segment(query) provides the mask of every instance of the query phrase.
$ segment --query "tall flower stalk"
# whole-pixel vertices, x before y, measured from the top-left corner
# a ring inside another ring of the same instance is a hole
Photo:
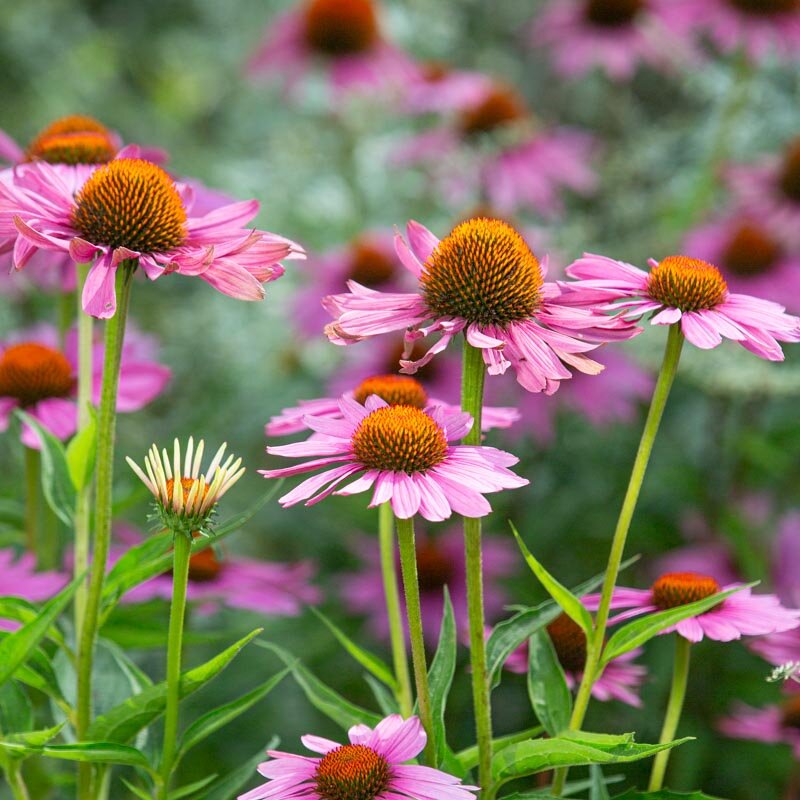
[[[24,446],[25,506],[24,522],[25,532],[25,544],[28,551],[36,555],[38,564],[41,544],[39,540],[39,517],[40,505],[39,501],[40,493],[41,457],[39,451],[33,448]]]

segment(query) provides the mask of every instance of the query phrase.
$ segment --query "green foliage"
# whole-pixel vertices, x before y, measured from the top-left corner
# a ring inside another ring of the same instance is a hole
[[[534,712],[550,736],[557,736],[568,728],[572,710],[572,698],[564,673],[549,636],[544,630],[539,630],[529,638],[528,646],[529,652],[527,680],[528,692]]]
[[[435,739],[437,743],[437,763],[445,769],[446,762],[454,759],[447,744],[444,718],[449,694],[452,684],[456,666],[456,650],[457,638],[454,614],[449,592],[445,586],[443,614],[437,649],[428,671],[432,715]]]
[[[96,450],[96,432],[97,423],[95,410],[92,406],[89,423],[78,431],[68,444],[65,454],[69,475],[75,490],[79,492],[87,486],[94,473]]]

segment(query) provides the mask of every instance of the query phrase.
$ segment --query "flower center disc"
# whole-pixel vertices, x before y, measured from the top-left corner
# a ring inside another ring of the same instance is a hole
[[[530,317],[540,304],[543,279],[538,260],[518,232],[500,219],[476,218],[461,223],[436,246],[424,266],[420,282],[427,307],[434,315],[442,317],[460,317],[470,323],[501,326]]]
[[[379,37],[378,22],[372,0],[312,0],[305,8],[305,38],[311,48],[325,55],[338,56],[360,53],[369,50],[377,41]]]
[[[323,800],[374,800],[386,787],[390,778],[389,765],[385,758],[366,745],[342,745],[329,752],[320,760],[314,774],[318,796]]]
[[[715,579],[709,576],[691,572],[681,572],[677,573],[668,573],[657,579],[651,588],[653,602],[661,611],[692,603],[711,596],[719,592],[721,587]]]
[[[413,378],[401,375],[380,375],[370,377],[361,382],[354,392],[354,399],[362,405],[369,396],[374,395],[378,396],[391,406],[398,405],[412,406],[422,410],[428,403],[427,393],[419,382]]]
[[[585,668],[587,653],[586,636],[582,629],[564,612],[546,627],[560,664],[565,670],[573,672],[580,672]]]
[[[585,10],[585,18],[592,24],[611,27],[621,26],[631,23],[644,6],[644,0],[588,0]]]
[[[791,200],[800,204],[800,139],[796,139],[788,148],[785,154],[782,168],[779,179],[781,191]]]
[[[432,418],[417,408],[402,405],[379,408],[363,419],[353,434],[352,445],[355,459],[369,469],[407,473],[424,472],[444,460],[448,447],[444,432]]]
[[[781,725],[786,728],[800,729],[800,696],[795,696],[784,702],[782,706]]]
[[[386,283],[392,279],[395,273],[395,267],[393,262],[382,250],[363,240],[358,240],[352,244],[349,269],[349,278],[367,287],[375,287]]]
[[[158,166],[140,159],[117,159],[98,169],[86,182],[76,197],[76,207],[73,213],[73,224],[89,243],[105,245],[113,248],[122,247],[141,253],[163,252],[179,246],[186,240],[186,213],[179,194],[170,176]]]
[[[473,136],[491,132],[502,126],[525,117],[527,113],[526,105],[522,97],[511,88],[503,86],[496,86],[481,102],[463,112],[460,121],[460,127],[463,134],[467,136]]]
[[[437,592],[437,598],[441,596],[441,589],[452,582],[454,572],[452,560],[432,541],[418,541],[416,551],[419,588],[421,592]]]
[[[721,273],[715,266],[703,261],[683,256],[668,256],[649,272],[647,284],[647,293],[654,299],[669,307],[677,308],[684,312],[713,308],[723,301],[727,294],[727,285]]]
[[[201,583],[213,581],[219,574],[222,568],[222,564],[216,554],[214,547],[210,546],[195,553],[190,556],[189,569],[188,577],[191,582]],[[197,533],[192,538],[198,538]]]
[[[800,2],[797,0],[730,0],[731,5],[742,12],[754,15],[763,16],[785,13],[790,13],[800,8]]]
[[[73,115],[58,119],[38,133],[28,146],[25,157],[25,161],[42,160],[50,163],[79,164],[90,164],[103,163],[112,159],[117,151],[109,130],[98,121],[88,116]]]
[[[777,242],[765,231],[757,226],[750,223],[743,223],[736,230],[726,245],[722,255],[722,261],[727,270],[734,274],[746,276],[756,275],[769,271],[775,264],[780,254],[780,248]]]
[[[14,345],[6,349],[0,356],[0,396],[16,398],[22,407],[28,407],[44,399],[64,397],[70,394],[74,385],[73,368],[63,354],[56,350],[40,344],[31,342]]]

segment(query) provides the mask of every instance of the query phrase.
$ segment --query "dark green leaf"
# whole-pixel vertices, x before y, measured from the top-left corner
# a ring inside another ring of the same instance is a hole
[[[572,697],[566,681],[565,675],[549,636],[545,630],[539,630],[530,637],[527,682],[529,696],[535,714],[550,736],[555,736],[568,728],[572,710]]]
[[[266,760],[265,750],[274,749],[278,743],[277,739],[273,739],[264,750],[260,751],[232,772],[218,779],[208,789],[203,800],[233,800],[240,792],[244,786],[255,778],[259,778],[257,771],[257,765]]]
[[[115,743],[103,742],[91,742],[35,747],[4,740],[0,742],[0,747],[11,754],[36,755],[58,759],[89,763],[112,764],[118,764],[142,767],[149,769],[149,765],[143,753],[135,748]]]
[[[435,739],[437,744],[437,763],[442,767],[448,749],[444,719],[447,701],[455,673],[457,641],[453,607],[447,587],[444,587],[443,614],[438,645],[428,673],[429,679],[431,706]]]
[[[497,752],[507,746],[513,744],[537,737],[544,732],[543,726],[537,726],[526,730],[496,738],[492,740],[493,746],[493,752]],[[473,745],[455,754],[456,758],[461,765],[464,771],[468,771],[478,765],[479,761],[479,755],[477,745]]]
[[[7,737],[12,733],[30,730],[34,724],[33,710],[27,693],[21,689],[17,681],[9,681],[0,688],[0,729]]]

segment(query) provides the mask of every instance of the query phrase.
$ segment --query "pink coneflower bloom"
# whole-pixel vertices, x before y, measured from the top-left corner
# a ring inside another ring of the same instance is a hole
[[[583,295],[576,291],[565,300],[557,284],[545,282],[546,264],[541,265],[520,234],[504,221],[477,217],[460,224],[441,241],[419,223],[410,222],[407,229],[408,245],[398,233],[396,240],[397,252],[404,264],[419,280],[419,292],[386,294],[349,282],[350,293],[326,297],[326,306],[337,321],[328,327],[328,337],[336,344],[346,344],[391,331],[406,330],[407,343],[439,331],[442,336],[421,359],[409,361],[410,351],[401,362],[402,372],[413,373],[445,348],[462,330],[470,344],[481,349],[490,375],[502,374],[513,366],[519,383],[528,391],[554,393],[562,380],[572,377],[567,365],[591,375],[601,372],[602,366],[585,355],[604,342],[629,338],[639,331],[619,317],[610,317],[588,304],[579,308]]]
[[[390,405],[408,405],[423,409],[433,406],[440,406],[448,413],[458,413],[461,406],[454,406],[437,399],[430,398],[421,382],[409,376],[388,374],[371,376],[360,382],[356,388],[344,394],[363,405],[370,395],[376,395]],[[274,416],[264,428],[267,436],[286,435],[308,430],[305,417],[342,419],[339,397],[299,401],[298,406],[282,410],[280,415]],[[481,427],[485,431],[495,428],[508,428],[519,419],[519,413],[514,407],[484,407]]]
[[[75,262],[94,261],[83,290],[83,308],[88,314],[106,319],[116,311],[115,274],[120,264],[133,259],[151,280],[172,272],[199,277],[221,292],[241,300],[261,300],[265,294],[262,285],[283,275],[279,260],[304,256],[301,247],[278,235],[242,227],[258,213],[258,201],[236,203],[219,208],[201,217],[190,217],[179,187],[165,171],[151,162],[132,158],[118,158],[95,170],[85,182],[77,185],[47,162],[35,162],[10,185],[0,182],[0,237],[6,249],[13,247],[14,266],[20,270],[38,249],[68,253]]]
[[[348,732],[349,743],[344,745],[315,735],[304,735],[301,740],[306,748],[323,757],[307,757],[279,751],[267,751],[272,760],[259,765],[258,772],[270,782],[239,796],[239,800],[383,800],[472,800],[477,787],[462,785],[459,779],[433,768],[406,763],[415,758],[425,747],[427,736],[416,715],[405,720],[400,715],[391,715],[378,723],[373,730],[364,724],[353,726]]]
[[[707,611],[679,622],[661,633],[665,634],[675,631],[690,641],[699,643],[705,636],[715,641],[731,641],[746,636],[757,636],[796,629],[800,624],[800,610],[784,608],[776,596],[770,594],[756,595],[748,588],[743,588]],[[673,608],[703,599],[741,584],[722,586],[712,577],[699,573],[677,572],[663,574],[646,590],[618,587],[612,597],[611,609],[628,609],[609,621],[613,624],[637,616]],[[599,595],[587,595],[582,599],[589,610],[596,610],[599,604]]]
[[[492,88],[493,80],[484,73],[457,69],[441,62],[428,62],[419,65],[418,73],[406,83],[405,88],[407,106],[412,113],[424,113],[428,112],[445,113],[465,110],[480,103]]]
[[[617,700],[638,708],[642,706],[642,702],[636,691],[646,679],[647,671],[644,666],[632,663],[642,652],[641,648],[637,648],[610,662],[592,688],[592,696],[601,701]],[[573,690],[582,680],[587,654],[585,632],[573,621],[563,613],[547,626],[547,630],[559,661],[564,671],[567,684]],[[523,674],[528,673],[528,645],[525,643],[512,652],[505,663],[505,668],[512,672]]]
[[[657,7],[664,24],[680,36],[685,37],[693,33],[706,34],[721,52],[729,53],[742,49],[751,60],[761,61],[773,53],[786,60],[796,60],[800,49],[800,4],[795,0],[651,0]]]
[[[732,165],[726,171],[726,180],[737,201],[746,211],[757,219],[767,220],[785,245],[796,250],[800,245],[800,137],[788,142],[783,152],[765,156],[753,163]]]
[[[43,325],[31,330],[18,332],[0,344],[0,432],[7,429],[14,409],[20,408],[38,421],[57,438],[65,440],[75,433],[77,425],[77,407],[76,403],[78,362],[77,334],[75,330],[68,331],[63,352],[59,351],[57,333],[52,327]],[[132,412],[140,409],[156,398],[165,388],[171,376],[171,370],[155,361],[153,341],[132,330],[123,348],[117,403],[118,412]],[[97,341],[93,347],[92,403],[99,403],[102,380],[103,344]],[[39,436],[30,428],[23,424],[21,439],[26,446],[39,449]]]
[[[0,570],[3,576],[3,594],[20,598],[34,603],[48,600],[59,592],[69,581],[68,576],[58,572],[36,572],[36,557],[31,553],[22,553],[18,558],[12,548],[2,548],[0,552]],[[0,630],[16,630],[19,626],[18,622],[0,618]]]
[[[393,161],[400,166],[419,164],[437,181],[449,203],[460,208],[485,200],[502,214],[510,214],[521,208],[529,208],[544,216],[554,217],[563,211],[561,195],[565,189],[585,195],[595,190],[597,178],[590,165],[595,144],[590,134],[567,127],[545,128],[531,115],[523,97],[512,88],[494,81],[478,101],[461,109],[459,113],[443,121],[440,126],[405,141],[396,151]]]
[[[306,423],[316,434],[306,441],[267,449],[270,454],[292,457],[309,456],[313,459],[294,467],[259,471],[267,478],[287,477],[326,467],[325,471],[308,479],[279,500],[286,508],[303,500],[312,505],[332,494],[349,495],[366,491],[374,486],[370,508],[390,501],[395,514],[404,519],[420,514],[430,521],[443,521],[453,512],[472,517],[486,516],[492,509],[483,494],[526,485],[528,481],[508,470],[519,460],[510,454],[492,447],[455,445],[449,443],[463,438],[472,426],[471,415],[432,406],[424,411],[409,405],[391,406],[374,394],[363,405],[350,398],[341,397],[341,420],[306,417]],[[335,488],[357,474],[356,480],[340,489]]]
[[[784,304],[792,311],[800,311],[800,253],[793,253],[784,246],[769,224],[754,217],[738,214],[704,225],[688,233],[683,250],[708,263],[718,264],[730,289]]]
[[[598,67],[614,80],[629,80],[640,64],[647,64],[662,71],[675,61],[674,51],[680,44],[676,37],[671,37],[648,0],[552,0],[538,15],[530,28],[530,42],[535,47],[546,47],[550,52],[554,67],[560,74],[570,77],[580,76]]]
[[[279,79],[287,91],[292,91],[303,78],[320,66],[336,94],[351,90],[378,91],[401,87],[404,82],[416,74],[417,69],[412,59],[385,39],[378,19],[379,9],[374,0],[302,0],[270,24],[261,43],[249,61],[248,72],[252,75],[267,75]]]
[[[467,603],[465,562],[463,533],[458,529],[448,529],[440,534],[418,533],[416,541],[416,554],[423,628],[432,634],[439,630],[443,613],[443,590],[446,585],[453,604],[456,623],[459,631],[464,632],[467,626]],[[377,637],[388,640],[389,630],[381,579],[380,554],[378,544],[373,538],[361,537],[355,544],[354,551],[364,565],[358,572],[344,575],[341,592],[348,610],[355,614],[367,615],[369,627]],[[487,536],[483,542],[483,568],[486,616],[490,622],[501,614],[509,598],[501,582],[516,571],[517,554],[512,543],[503,538]]]
[[[680,323],[682,332],[688,341],[702,349],[710,349],[719,345],[724,337],[736,341],[748,350],[765,359],[781,362],[784,356],[778,341],[791,342],[800,341],[800,319],[785,313],[784,307],[776,303],[742,294],[731,293],[723,276],[717,267],[698,259],[680,255],[667,257],[660,261],[648,260],[652,270],[648,273],[629,264],[601,256],[587,254],[566,269],[570,277],[578,279],[577,283],[561,284],[566,291],[584,291],[586,297],[595,301],[608,300],[610,308],[623,311],[623,318],[636,319],[649,312],[655,312],[650,323],[665,325]]]
[[[800,694],[783,701],[780,705],[774,705],[758,709],[739,702],[731,715],[718,721],[717,727],[727,737],[775,744],[780,743],[790,745],[795,759],[800,759]]]

